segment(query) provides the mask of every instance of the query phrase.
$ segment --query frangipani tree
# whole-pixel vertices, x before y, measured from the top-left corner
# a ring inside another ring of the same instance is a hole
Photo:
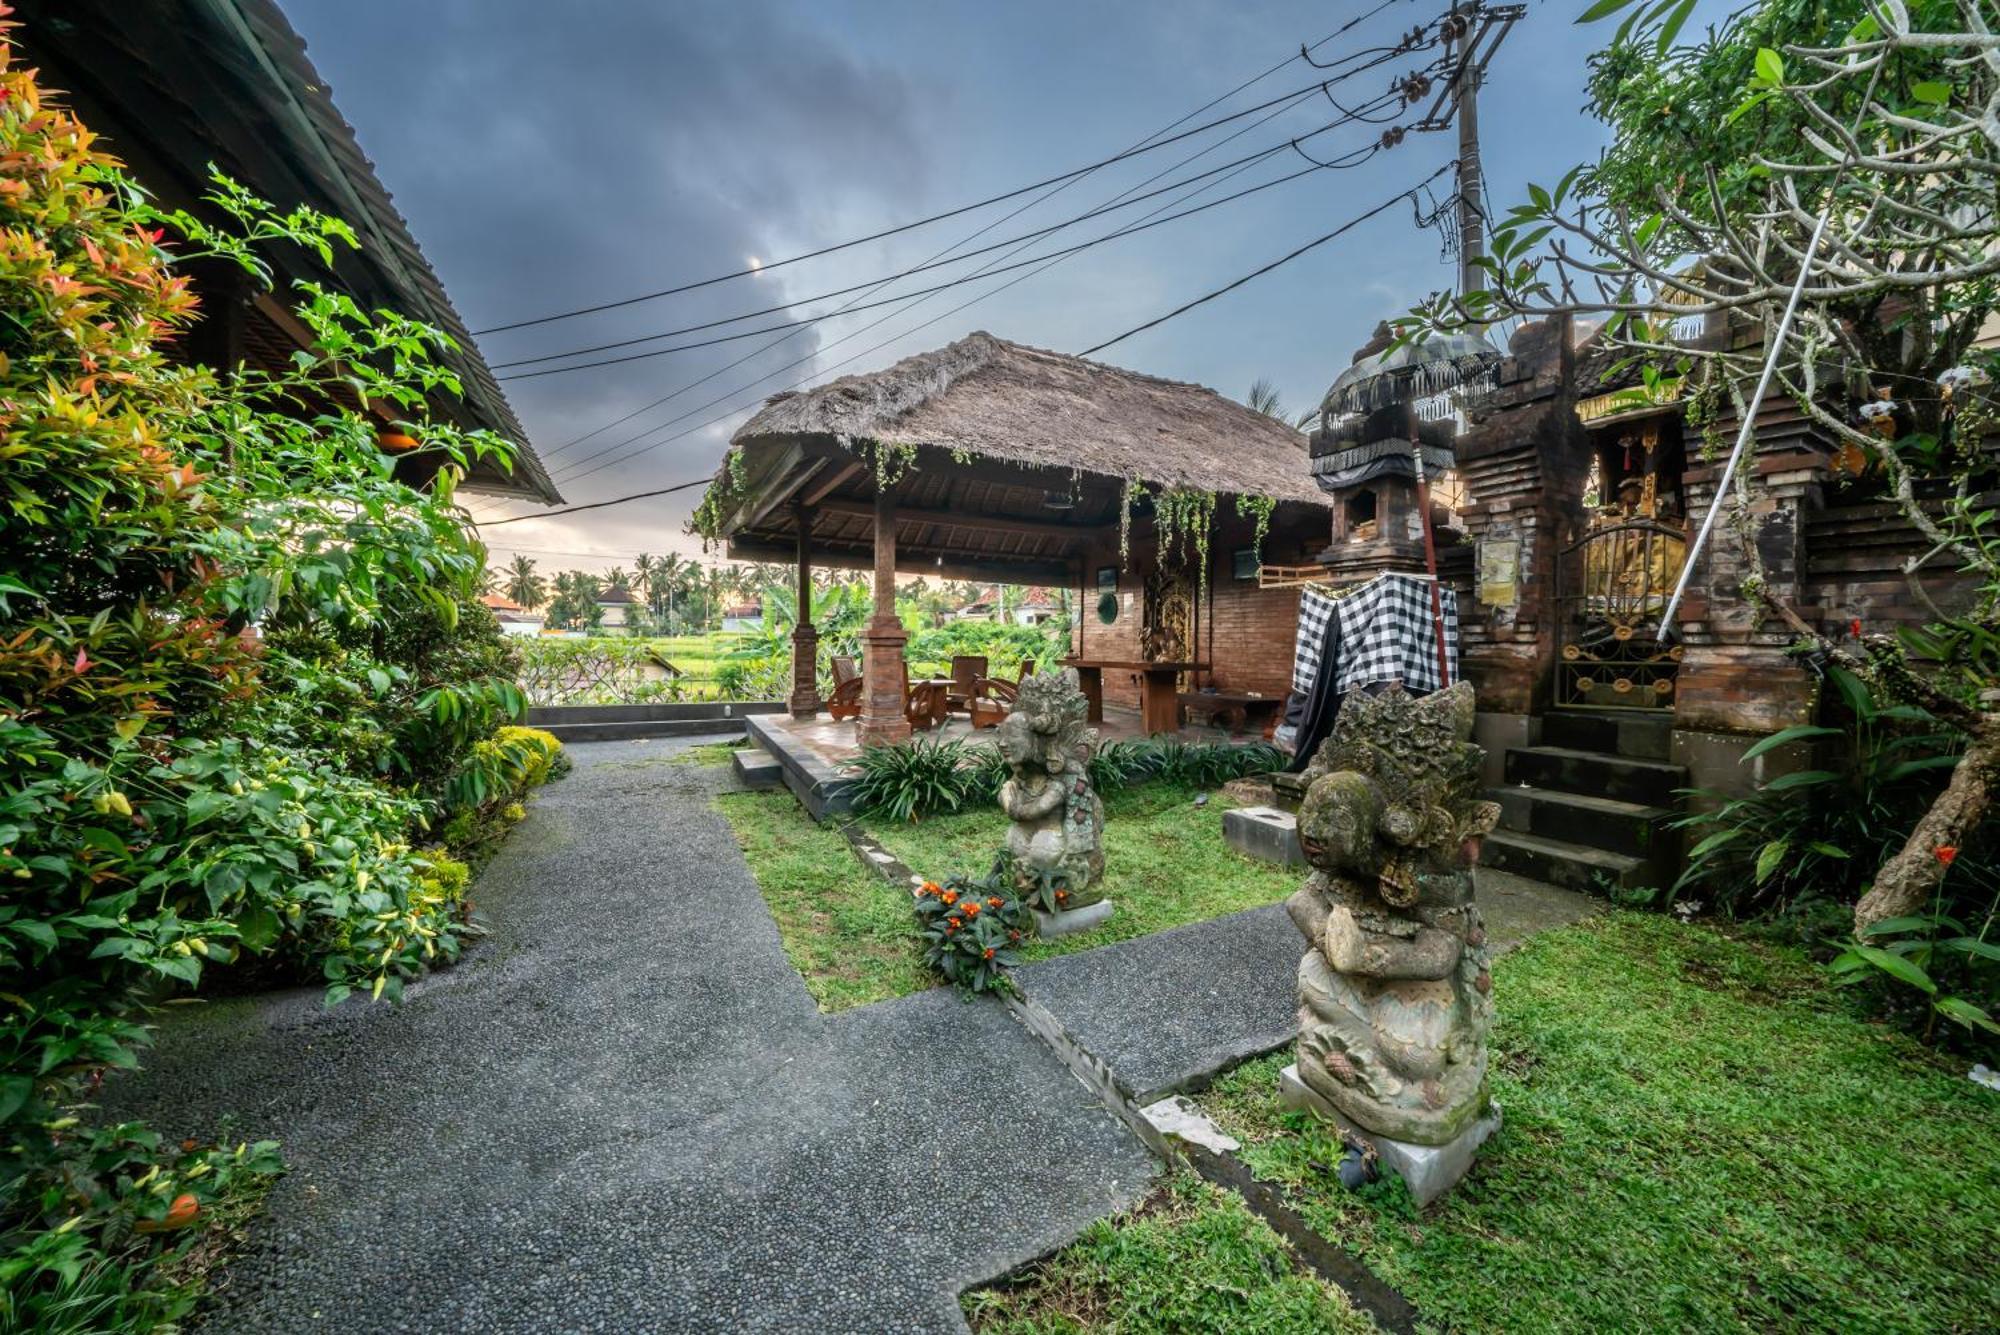
[[[1591,101],[1616,138],[1599,163],[1578,167],[1495,222],[1481,290],[1435,296],[1403,322],[1406,336],[1487,324],[1512,315],[1603,317],[1602,339],[1628,353],[1650,394],[1684,388],[1727,397],[1743,416],[1770,349],[1777,348],[1770,393],[1785,395],[1842,448],[1882,469],[1900,511],[1930,545],[1904,569],[1918,597],[1917,569],[1946,560],[1978,576],[1977,603],[1914,637],[1826,635],[1768,587],[1756,569],[1744,588],[1815,651],[1964,731],[1969,742],[1947,788],[1880,870],[1854,913],[1858,933],[1929,903],[1959,844],[1985,817],[2000,763],[2000,551],[1976,497],[1977,439],[1993,428],[1982,390],[2000,370],[2000,357],[1976,344],[2000,302],[2000,57],[1990,0],[1759,0],[1688,46],[1675,46],[1693,0],[1599,0],[1582,19],[1626,16],[1611,45],[1592,60]],[[1682,342],[1672,336],[1675,321],[1710,316],[1763,336]],[[1751,469],[1737,473],[1725,521],[1752,532]],[[1918,470],[1956,482],[1941,512],[1919,503],[1913,486]],[[1797,312],[1785,338],[1779,329],[1797,287]]]

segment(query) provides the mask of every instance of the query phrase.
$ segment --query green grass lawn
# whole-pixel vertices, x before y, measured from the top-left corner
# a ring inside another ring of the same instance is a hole
[[[1965,1078],[1966,1061],[1939,1059],[1897,1032],[1866,1022],[1802,956],[1653,916],[1623,913],[1549,932],[1497,962],[1493,1089],[1506,1121],[1464,1184],[1422,1215],[1396,1181],[1347,1194],[1332,1177],[1340,1144],[1309,1118],[1281,1111],[1274,1087],[1285,1053],[1240,1067],[1201,1099],[1206,1109],[1245,1144],[1244,1158],[1260,1177],[1282,1184],[1316,1231],[1351,1250],[1412,1300],[1432,1327],[1479,1331],[1726,1330],[1992,1331],[2000,1322],[2000,1097]],[[1125,1302],[1152,1302],[1136,1288]]]
[[[815,825],[787,791],[725,795],[720,801],[778,925],[785,950],[823,1010],[829,1011],[901,996],[936,984],[918,955],[915,920],[906,894],[862,866],[836,828]],[[1196,808],[1193,790],[1153,783],[1118,793],[1106,803],[1106,884],[1117,910],[1098,931],[1024,947],[1024,962],[1051,957],[1282,900],[1298,885],[1297,874],[1241,856],[1222,841],[1219,804]],[[999,848],[1006,820],[996,807],[905,825],[865,822],[865,828],[914,871],[939,880],[957,871],[984,872]]]
[[[1077,1241],[1019,1275],[1005,1286],[968,1292],[960,1301],[970,1324],[981,1335],[1052,1335],[1057,1332],[1118,1332],[1122,1335],[1175,1332],[1227,1332],[1231,1335],[1301,1335],[1306,1332],[1373,1332],[1374,1324],[1350,1307],[1341,1293],[1302,1267],[1286,1243],[1234,1195],[1187,1173],[1177,1173],[1131,1214],[1092,1225]]]
[[[1123,790],[1105,799],[1105,891],[1117,907],[1104,926],[1083,936],[1033,944],[1021,952],[1027,961],[1114,942],[1286,899],[1303,881],[1302,873],[1243,856],[1228,846],[1221,835],[1221,802],[1195,807],[1196,790],[1166,783],[1150,783]],[[871,819],[862,822],[866,830],[916,873],[938,881],[955,872],[983,873],[990,866],[1002,843],[1008,820],[995,805],[907,824]]]

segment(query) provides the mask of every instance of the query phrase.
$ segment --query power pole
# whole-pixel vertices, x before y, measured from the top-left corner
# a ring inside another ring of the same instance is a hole
[[[1479,278],[1476,263],[1484,254],[1483,223],[1483,178],[1480,157],[1477,93],[1483,79],[1484,62],[1474,63],[1475,25],[1468,23],[1458,40],[1457,95],[1458,162],[1459,296],[1486,285]]]
[[[1458,197],[1456,215],[1459,233],[1459,295],[1484,287],[1475,265],[1484,255],[1483,174],[1480,157],[1477,96],[1487,66],[1514,23],[1526,14],[1524,4],[1491,4],[1474,0],[1456,8],[1446,21],[1455,30],[1451,45],[1456,58],[1452,72],[1425,116],[1412,127],[1420,131],[1440,131],[1455,123],[1458,135]]]

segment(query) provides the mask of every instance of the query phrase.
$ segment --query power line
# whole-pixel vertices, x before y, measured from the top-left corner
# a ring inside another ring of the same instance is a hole
[[[656,433],[716,406],[750,386],[745,386],[716,397],[697,407],[630,437],[619,443],[599,450],[572,465],[558,480],[565,482],[579,480],[605,468],[620,464],[660,446],[680,439],[724,420],[740,408],[727,409],[722,417],[705,422],[634,451],[617,457],[580,472],[576,470],[628,445],[636,444]],[[1289,109],[1281,107],[1220,141],[1185,157],[1115,196],[1114,200],[1150,185],[1154,181],[1175,171],[1234,138],[1250,132]],[[812,361],[816,356],[879,326],[895,316],[893,311],[843,336],[811,354],[797,359],[750,383],[753,385]],[[1032,277],[1067,259],[1067,255],[1056,255],[1052,257],[1038,257],[1039,266],[979,297],[951,308],[946,314],[953,314]],[[1176,203],[1183,202],[1218,185],[1247,169],[1255,163],[1245,163],[1197,190],[1185,194],[1178,200],[1170,201],[1142,217],[1139,221],[1144,223],[1164,212]],[[972,274],[972,278],[983,276],[1001,261],[996,259]],[[1034,244],[1032,240],[1024,243],[1000,258],[1004,260]],[[879,350],[895,340],[891,339],[875,345],[862,354]],[[858,358],[850,357],[835,365],[833,369],[850,364]],[[764,347],[774,346],[792,335],[785,334]],[[808,382],[815,377],[810,375],[786,388],[795,388],[797,384]],[[937,318],[916,326],[917,330],[937,323]],[[691,386],[685,386],[665,397],[671,398]],[[755,356],[754,353],[731,365],[739,365]],[[920,304],[930,298],[924,296],[912,304]],[[1066,189],[1066,185],[1057,189]]]
[[[1309,84],[1292,92],[1164,138],[1153,137],[1119,153],[1090,164],[944,212],[768,263],[634,296],[471,331],[478,336],[547,324],[675,295],[766,272],[862,245],[955,217],[1096,172],[1104,167],[1147,153],[1320,90],[1337,78]],[[1322,68],[1329,68],[1376,53],[1387,59],[1407,49],[1400,46],[1364,49]],[[1274,69],[1290,63],[1291,57]]]
[[[1419,190],[1453,168],[1454,163],[1447,163],[1421,181],[1283,256],[1229,283],[1149,321],[1075,355],[1088,356],[1142,332],[1158,326],[1196,307],[1232,291],[1333,240],[1406,199],[1413,199]],[[643,492],[540,515],[525,515],[486,522],[484,528],[531,518],[554,517],[580,511],[601,508],[684,490],[713,482],[711,477],[662,489]],[[848,362],[867,356],[878,348],[948,317],[972,302],[967,302],[935,317],[926,323],[849,358]],[[1011,280],[996,292],[1034,275],[1028,274]],[[712,425],[733,415],[733,411],[702,425]],[[1049,268],[1067,256],[1047,257]],[[695,427],[682,435],[690,434],[704,427]],[[809,375],[797,384],[816,378]],[[992,292],[972,300],[982,300]],[[827,370],[838,369],[842,362]]]
[[[1268,77],[1297,59],[1304,57],[1309,61],[1311,52],[1342,35],[1401,0],[1380,0],[1377,4],[1366,12],[1344,23],[1332,33],[1307,47],[1302,49],[1300,55],[1290,56],[1238,85],[1233,89],[1186,114],[1138,142],[1142,145],[1174,129],[1210,109],[1226,99]],[[793,336],[788,333],[780,336],[768,344],[761,345],[744,356],[716,370],[674,390],[649,404],[634,410],[567,442],[545,457],[552,457],[604,431],[640,416],[692,389],[710,381],[744,364]],[[1114,201],[1132,193],[1134,189],[1142,188],[1194,160],[1283,113],[1290,106],[1281,106],[1277,109],[1269,112],[1258,120],[1206,148],[1189,155],[1180,161],[1113,197]],[[953,307],[942,315],[935,317],[896,337],[902,337],[929,327],[945,317],[963,310],[1045,271],[1056,264],[1064,262],[1067,256],[1056,256],[1034,269],[993,289],[982,295]],[[670,443],[727,420],[746,405],[740,404],[725,411],[722,415],[670,436],[629,455],[625,455],[582,473],[571,473],[572,478],[579,479],[607,467],[626,461],[661,445]],[[722,402],[731,395],[724,394],[697,408],[632,436],[604,450],[600,450],[580,461],[578,465],[590,463],[607,453],[641,441],[647,437],[699,413]],[[1067,189],[1083,177],[1076,177],[1057,186],[1038,201],[1030,201],[1018,207],[1003,217],[976,230],[968,236],[930,257],[935,259],[947,254],[1024,211],[1038,202],[1042,202]],[[825,349],[818,349],[814,354],[801,358],[751,382],[734,393],[738,393],[775,376],[812,360]],[[828,371],[837,370],[894,342],[897,338],[891,338],[829,367]],[[834,341],[828,348],[838,345],[884,323],[891,316],[884,316]],[[811,381],[816,377],[809,375],[793,383],[787,388],[795,388]],[[1362,70],[1355,70],[1327,82],[1339,82],[1353,74],[1359,74]],[[1033,242],[1024,242],[1022,246],[1008,253],[1007,259]],[[1228,173],[1233,175],[1247,169],[1250,164],[1246,164]],[[1403,45],[1409,49],[1417,49],[1414,40]],[[1425,25],[1414,31],[1420,34],[1430,25]],[[924,296],[916,304],[930,299]],[[1375,61],[1368,68],[1383,62]],[[1182,200],[1193,197],[1184,194]],[[1387,48],[1372,48],[1381,51]],[[1229,179],[1226,174],[1222,179]]]
[[[475,527],[488,528],[529,519],[548,519],[603,508],[638,500],[670,494],[710,483],[713,478],[703,478],[697,480],[617,498],[554,510],[483,521],[475,521]]]
[[[1316,239],[1261,267],[1223,286],[1186,303],[1163,315],[1095,345],[1075,355],[1086,357],[1167,322],[1185,312],[1222,296],[1336,238],[1383,212],[1405,198],[1414,198],[1416,192],[1456,165],[1448,163],[1422,182],[1400,193]]]
[[[1302,135],[1133,197],[1099,207],[1059,222],[941,260],[927,261],[895,273],[731,316],[630,338],[512,361],[491,363],[490,369],[497,371],[633,346],[655,340],[698,332],[823,301],[965,261],[1027,241],[1040,239],[1077,223],[1132,206],[1237,167],[1282,153],[1348,122],[1366,119],[1365,109],[1403,102],[1400,93],[1387,93],[1353,112],[1341,107],[1343,117]],[[1099,239],[1104,241],[1128,233],[1116,232]]]
[[[1311,53],[1355,28],[1401,0],[1378,0],[1378,3],[1365,12],[1346,21],[1326,36],[1304,48],[1296,55],[1288,56],[1259,73],[1243,81],[1231,89],[1189,112],[1137,142],[1134,147],[1142,146],[1190,121],[1223,102],[1286,67],[1295,60],[1303,59],[1312,64]],[[610,429],[647,413],[687,391],[709,382],[759,356],[764,351],[791,337],[791,334],[785,334],[765,345],[761,345],[744,356],[681,387],[639,408],[626,413],[572,439],[543,456],[545,460],[552,458],[581,443]],[[924,262],[927,263],[947,255],[970,240],[974,240],[994,227],[1018,215],[1036,203],[1043,202],[1067,189],[1083,177],[1077,177],[1056,187],[1038,200],[1032,200],[1018,207],[999,219],[985,225],[959,241],[937,252]],[[618,446],[610,447],[615,449],[644,438],[643,437],[694,414],[684,414],[680,417],[672,419],[634,437],[629,437]],[[1411,50],[1418,49],[1419,43],[1417,39],[1430,25],[1426,24],[1413,31],[1411,37],[1395,50],[1399,51],[1406,48]],[[1244,131],[1238,131],[1200,153],[1193,154],[1183,160],[1173,168],[1167,169],[1170,171],[1196,158],[1231,139],[1239,137]],[[1250,128],[1260,125],[1275,117],[1280,111],[1274,111],[1254,122]],[[1361,70],[1347,71],[1330,82],[1340,82],[1354,74],[1359,74]],[[854,331],[855,336],[869,328],[878,326],[882,321],[878,320],[860,330]],[[1388,48],[1377,47],[1365,49],[1356,55],[1366,54],[1371,50],[1377,51],[1388,50]],[[1159,172],[1142,184],[1149,184],[1168,172]],[[795,362],[779,370],[776,374],[801,363]],[[589,456],[584,462],[602,456],[603,450],[596,455]],[[1333,68],[1342,61],[1329,62],[1328,68]],[[1014,285],[1010,283],[994,291],[998,292]],[[1367,69],[1383,62],[1378,60],[1370,64]],[[688,433],[682,433],[669,439],[678,439]],[[1326,92],[1328,100],[1333,101],[1330,92]],[[722,400],[716,399],[706,407]],[[934,322],[926,322],[925,327]],[[962,309],[965,307],[961,306],[953,309]],[[759,379],[768,379],[771,377],[767,376]],[[695,430],[704,429],[698,426]],[[1114,200],[1120,197],[1114,195]],[[759,382],[753,381],[753,385]]]
[[[880,342],[827,368],[827,372],[839,369],[889,346],[900,339],[937,323],[944,318],[962,311],[1018,284],[1036,276],[1057,264],[1064,262],[1070,256],[1060,254],[1037,257],[1037,266],[984,293],[952,307],[938,316]],[[599,463],[578,473],[574,468],[598,459],[620,447],[609,447],[583,459],[565,476],[564,481],[576,481],[607,468],[621,464],[659,447],[690,435],[726,420],[748,404],[740,404],[724,411],[722,415],[622,455]],[[892,311],[817,350],[782,367],[751,383],[753,385],[815,360],[817,356],[893,319],[898,312]],[[703,412],[733,397],[750,386],[744,386],[719,396],[689,411],[629,438],[624,444],[636,444],[650,435]],[[1182,201],[1171,201],[1154,212],[1163,212],[1175,202],[1182,202],[1203,190],[1210,189],[1230,177],[1224,176],[1209,185],[1182,197]],[[822,373],[814,372],[786,386],[786,390],[794,389],[811,382]],[[992,263],[971,276],[975,278],[985,276]],[[1235,174],[1248,169],[1248,165],[1237,168]],[[918,299],[917,305],[927,301],[927,297]],[[1011,254],[1034,243],[1028,242]]]
[[[976,281],[980,277],[1007,272],[1041,262],[1050,256],[1038,256],[1029,259],[983,269],[973,274],[877,301],[848,305],[834,311],[688,343],[677,344],[618,357],[498,376],[501,381],[513,381],[623,364],[713,346],[775,332],[801,329],[842,316],[906,302]],[[1380,145],[1370,145],[1343,156],[1354,160],[1316,161],[1308,167],[1182,211],[1115,231],[1072,246],[1055,253],[1069,255],[1200,213],[1320,171],[1353,167],[1373,156]],[[555,354],[532,361],[546,361],[645,342],[672,335],[663,333],[623,341],[598,348]],[[1274,147],[1241,162],[1261,160],[1297,145],[1296,140]],[[693,327],[687,333],[754,317],[754,313]],[[1067,223],[1030,235],[1029,240],[1039,239]],[[804,305],[820,298],[805,298],[791,305]],[[841,293],[850,292],[869,284],[859,284],[854,288],[841,289]],[[890,279],[880,280],[883,284],[905,275],[892,275]],[[986,247],[976,254],[1001,247]],[[790,309],[790,305],[774,309]],[[524,362],[510,365],[528,365]]]

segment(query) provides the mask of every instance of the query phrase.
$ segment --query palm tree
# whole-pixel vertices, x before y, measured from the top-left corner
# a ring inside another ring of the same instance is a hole
[[[629,577],[622,566],[614,566],[604,574],[600,587],[604,589],[624,589],[629,591],[630,586]]]
[[[536,562],[528,556],[517,554],[507,568],[506,596],[524,608],[532,610],[542,604],[547,594],[546,582],[536,571]]]
[[[1280,392],[1274,383],[1267,378],[1260,377],[1252,383],[1244,404],[1253,411],[1284,421],[1289,421],[1283,406]]]

